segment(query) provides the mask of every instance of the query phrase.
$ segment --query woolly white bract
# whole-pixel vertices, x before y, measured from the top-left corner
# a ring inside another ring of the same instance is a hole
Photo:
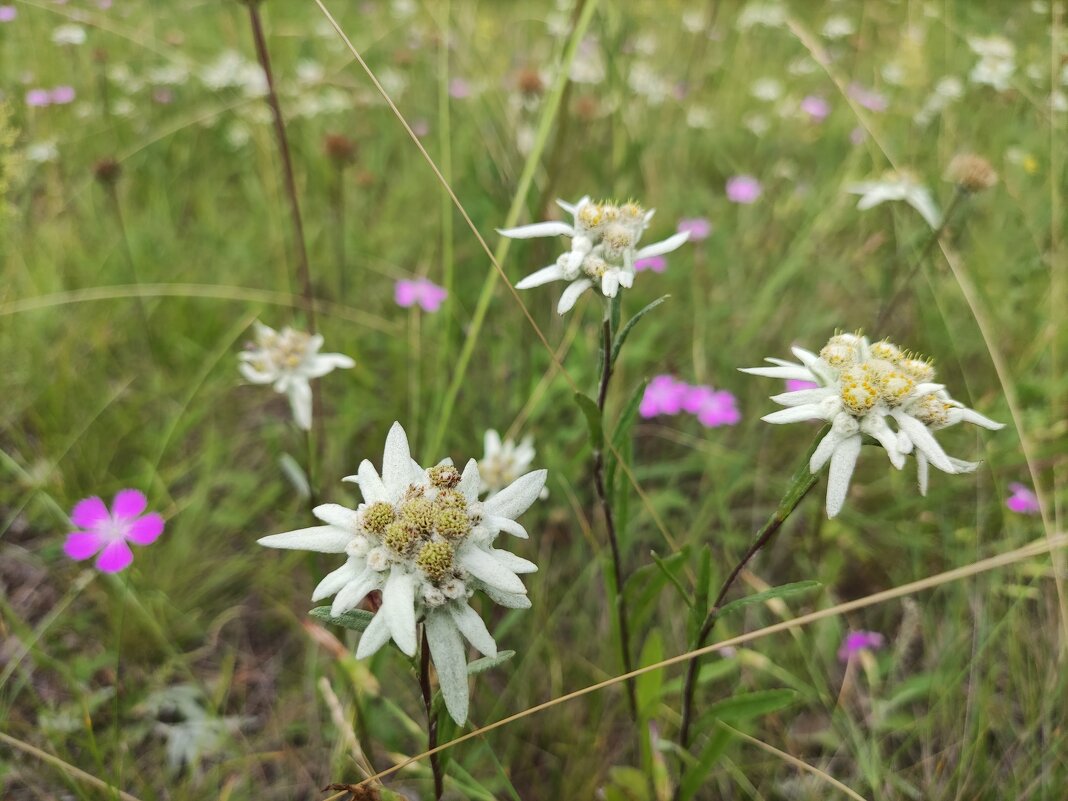
[[[496,643],[478,614],[467,603],[477,589],[502,606],[525,609],[531,605],[519,575],[537,571],[536,565],[492,544],[501,531],[526,539],[528,533],[516,520],[537,498],[546,480],[546,470],[530,471],[482,503],[477,499],[481,482],[476,461],[470,460],[461,474],[448,460],[426,470],[413,461],[404,429],[396,422],[386,438],[381,476],[367,459],[360,464],[357,475],[344,478],[358,484],[364,500],[355,511],[333,503],[321,505],[312,510],[324,525],[264,537],[258,542],[268,547],[348,554],[346,563],[326,576],[312,593],[313,602],[334,595],[331,614],[336,616],[357,606],[372,590],[382,591],[382,604],[359,641],[356,658],[368,657],[392,639],[406,655],[415,656],[417,645],[417,621],[422,620],[446,706],[453,719],[462,726],[468,714],[467,654],[460,635],[485,656],[497,656]]]
[[[888,201],[902,201],[916,210],[932,229],[937,229],[941,223],[941,215],[929,189],[920,183],[915,176],[904,170],[887,172],[881,180],[855,183],[846,187],[847,192],[863,196],[858,200],[857,209],[866,210]]]
[[[571,281],[563,292],[556,310],[563,315],[573,307],[583,292],[594,286],[605,298],[615,298],[620,287],[631,288],[635,277],[634,261],[673,252],[690,238],[688,232],[678,233],[662,241],[640,248],[637,244],[656,210],[645,211],[638,204],[631,202],[625,204],[593,203],[587,195],[574,205],[558,200],[560,207],[573,216],[573,224],[555,221],[544,222],[498,231],[503,236],[520,239],[563,235],[572,239],[570,250],[560,255],[556,263],[535,272],[516,284],[517,289],[528,289],[558,280]]]
[[[931,432],[962,422],[970,422],[992,430],[1004,427],[952,399],[941,384],[932,383],[935,373],[931,363],[884,340],[873,344],[861,335],[841,334],[832,337],[818,355],[798,347],[791,349],[801,364],[768,358],[773,367],[745,368],[743,372],[772,378],[800,380],[817,383],[819,388],[785,392],[770,399],[787,408],[761,418],[770,423],[788,423],[819,419],[831,423],[831,429],[814,450],[809,466],[813,475],[830,462],[826,504],[828,516],[833,518],[841,511],[864,436],[869,435],[885,449],[893,466],[901,470],[908,454],[915,453],[920,493],[926,495],[929,464],[949,474],[972,472],[979,464],[948,457]]]
[[[239,354],[239,369],[243,377],[255,384],[273,384],[274,391],[288,395],[295,422],[301,429],[310,430],[312,420],[312,392],[309,381],[323,376],[337,368],[352,368],[355,363],[351,358],[339,353],[318,353],[324,342],[322,335],[311,335],[287,327],[278,332],[257,321],[255,325],[255,344]]]

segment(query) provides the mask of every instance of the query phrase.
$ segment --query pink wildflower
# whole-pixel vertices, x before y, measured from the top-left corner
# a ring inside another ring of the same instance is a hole
[[[759,198],[762,192],[762,186],[758,179],[749,175],[741,175],[730,178],[727,182],[726,191],[728,199],[732,202],[742,204],[752,204]]]
[[[822,121],[830,114],[830,104],[823,97],[815,95],[808,95],[800,102],[800,109],[809,116],[811,120],[818,122]]]
[[[49,91],[45,89],[30,89],[25,96],[25,101],[28,106],[35,107],[43,107],[48,106],[51,102],[51,96]]]
[[[411,127],[412,131],[417,137],[422,138],[426,137],[430,131],[430,126],[428,121],[420,118],[420,119],[413,120]]]
[[[448,92],[451,97],[457,99],[463,99],[471,96],[471,88],[469,83],[465,80],[461,78],[453,78],[449,84]]]
[[[1040,508],[1037,497],[1033,490],[1021,483],[1013,482],[1008,485],[1013,494],[1006,501],[1007,508],[1014,512],[1021,514],[1035,515],[1040,513]]]
[[[164,530],[164,520],[158,513],[142,514],[147,506],[147,499],[139,490],[127,489],[119,491],[113,501],[110,512],[100,497],[86,498],[74,506],[70,519],[79,530],[69,533],[63,549],[70,558],[81,561],[97,555],[95,567],[105,573],[117,573],[128,567],[134,558],[128,542],[144,546],[153,543]]]
[[[885,96],[878,92],[866,88],[855,82],[850,85],[848,90],[849,96],[866,109],[876,112],[882,112],[887,110],[888,106],[888,102]]]
[[[0,22],[11,22],[17,17],[17,11],[14,6],[6,5],[0,7]]]
[[[848,634],[843,641],[837,655],[840,662],[847,662],[857,653],[867,650],[876,650],[883,647],[885,639],[881,633],[866,631],[855,631]]]
[[[683,397],[689,388],[686,383],[678,381],[671,375],[658,375],[651,380],[645,390],[639,408],[639,413],[642,418],[647,419],[664,414],[671,415],[678,414],[682,408]]]
[[[50,97],[52,104],[60,105],[69,104],[75,99],[76,93],[74,88],[70,86],[65,85],[56,87],[51,90]]]
[[[657,273],[663,273],[667,267],[666,260],[663,256],[652,256],[644,259],[639,259],[634,262],[634,268],[637,273],[645,270],[650,270]]]
[[[712,225],[710,221],[704,218],[687,218],[679,221],[677,228],[678,233],[686,232],[690,233],[689,242],[700,241],[707,239],[712,231]]]
[[[736,424],[740,421],[741,417],[735,396],[727,390],[711,391],[695,414],[702,425],[709,428]]]
[[[427,312],[436,312],[447,297],[447,290],[424,278],[413,280],[398,280],[395,285],[395,300],[398,305],[406,308],[417,305]]]

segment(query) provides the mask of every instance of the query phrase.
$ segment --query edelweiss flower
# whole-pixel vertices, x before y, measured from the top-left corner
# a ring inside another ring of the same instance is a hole
[[[915,452],[920,493],[926,495],[929,463],[949,474],[972,472],[979,464],[948,457],[931,432],[962,422],[970,422],[992,430],[1004,427],[951,399],[940,384],[932,383],[935,373],[931,363],[884,340],[873,345],[863,336],[841,333],[831,338],[818,355],[797,347],[791,349],[802,364],[767,358],[775,366],[743,369],[747,373],[774,378],[815,382],[818,388],[789,391],[771,398],[787,408],[761,418],[772,424],[824,419],[832,428],[816,448],[808,465],[813,475],[830,461],[826,506],[829,517],[834,518],[842,508],[865,433],[884,448],[893,466],[902,469],[906,455]],[[885,420],[892,419],[895,429]]]
[[[589,197],[584,197],[574,205],[558,200],[558,205],[574,217],[573,224],[555,221],[538,223],[499,231],[502,236],[521,239],[564,235],[572,239],[571,248],[557,259],[557,263],[537,271],[516,284],[517,289],[527,289],[558,280],[566,280],[571,282],[562,294],[557,309],[560,315],[570,310],[584,291],[596,285],[603,296],[613,299],[621,286],[627,288],[633,285],[636,261],[668,253],[680,247],[689,237],[689,232],[681,232],[659,242],[638,249],[638,242],[652,217],[655,210],[644,211],[638,204],[631,202],[620,205],[592,202]]]
[[[310,430],[312,418],[312,395],[309,380],[324,376],[336,368],[352,368],[355,363],[351,358],[339,353],[318,353],[324,341],[322,335],[311,335],[287,327],[278,332],[257,321],[255,325],[255,343],[239,355],[239,370],[246,379],[255,384],[272,384],[276,392],[287,394],[296,423],[301,429]]]
[[[356,658],[368,657],[392,639],[405,654],[414,656],[417,646],[416,622],[422,620],[447,710],[459,725],[466,721],[468,706],[466,654],[461,635],[485,656],[496,656],[496,644],[480,617],[467,603],[477,589],[502,606],[525,609],[531,605],[518,574],[537,571],[533,563],[492,545],[501,530],[525,539],[528,533],[516,520],[537,498],[545,483],[546,470],[531,471],[483,502],[477,501],[481,480],[476,460],[470,460],[461,474],[448,460],[426,470],[413,461],[404,429],[395,422],[386,439],[381,476],[367,459],[360,464],[357,475],[344,478],[358,484],[364,500],[355,511],[336,504],[320,505],[312,512],[327,524],[265,537],[258,542],[267,547],[347,554],[347,563],[326,576],[314,590],[312,601],[336,595],[330,611],[335,616],[353,608],[374,590],[382,591],[382,605],[361,637]]]
[[[491,496],[502,490],[515,481],[529,469],[534,460],[535,454],[532,437],[528,435],[517,444],[511,439],[503,441],[496,430],[490,429],[484,433],[484,456],[477,464],[481,480],[479,492]],[[543,499],[548,496],[548,487],[542,487],[539,497]]]
[[[846,187],[847,192],[863,195],[857,205],[858,210],[869,209],[887,201],[903,201],[916,210],[933,229],[937,229],[941,221],[941,216],[929,190],[918,181],[916,177],[906,171],[890,171],[879,181],[859,182]]]

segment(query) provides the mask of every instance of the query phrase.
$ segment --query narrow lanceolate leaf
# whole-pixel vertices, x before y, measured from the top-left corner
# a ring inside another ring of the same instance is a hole
[[[635,325],[648,313],[668,299],[671,295],[665,295],[648,304],[627,321],[616,337],[612,347],[611,360],[611,364],[614,364],[618,357],[622,347]]]
[[[347,611],[335,617],[330,614],[331,606],[321,606],[310,610],[308,614],[315,619],[352,630],[360,632],[365,630],[375,615],[367,610],[357,609]]]
[[[503,664],[511,659],[515,655],[515,651],[508,650],[499,651],[495,657],[483,657],[468,663],[467,668],[468,675],[472,675],[484,672]]]
[[[635,689],[638,703],[639,713],[642,719],[647,719],[653,717],[660,700],[665,675],[661,669],[640,675],[635,682]],[[642,666],[651,665],[662,661],[664,657],[663,641],[659,629],[654,629],[652,633],[646,638],[641,651],[640,662]]]
[[[702,721],[713,719],[732,721],[744,721],[776,711],[790,705],[797,695],[796,691],[789,689],[775,689],[738,694],[709,706],[701,717]]]
[[[576,392],[574,397],[586,418],[588,426],[591,446],[594,450],[600,450],[603,446],[603,432],[601,411],[593,400],[584,394]]]
[[[678,795],[679,801],[690,801],[704,785],[708,774],[722,755],[733,738],[727,730],[717,727],[697,758],[695,763],[686,772],[681,783]]]
[[[819,581],[808,580],[786,584],[741,598],[726,604],[718,610],[720,616],[747,606],[775,599],[784,598],[803,593],[822,586]]]

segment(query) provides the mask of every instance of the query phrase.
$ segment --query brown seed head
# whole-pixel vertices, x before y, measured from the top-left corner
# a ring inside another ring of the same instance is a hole
[[[323,140],[323,145],[326,155],[340,167],[352,163],[355,159],[357,148],[356,142],[344,135],[331,133],[326,135]]]
[[[94,176],[100,183],[110,186],[115,184],[120,176],[122,169],[120,163],[116,160],[112,158],[105,158],[97,161],[92,168]]]
[[[974,153],[964,153],[956,156],[952,159],[947,170],[946,177],[959,186],[961,190],[971,193],[975,193],[991,188],[997,184],[998,176],[992,165],[984,158]]]

